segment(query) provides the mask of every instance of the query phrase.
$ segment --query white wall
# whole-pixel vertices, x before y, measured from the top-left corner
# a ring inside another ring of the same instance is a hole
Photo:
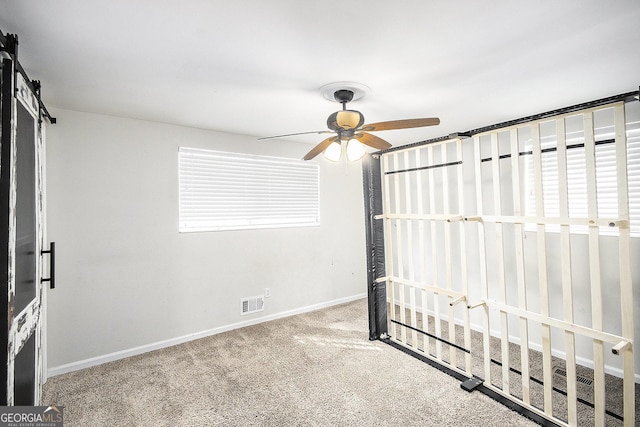
[[[321,158],[321,225],[316,227],[178,234],[178,146],[184,146],[297,158],[301,158],[312,146],[284,141],[259,141],[251,137],[59,109],[51,109],[59,123],[48,127],[47,150],[48,237],[57,244],[57,289],[48,291],[47,343],[48,366],[55,371],[66,364],[68,370],[94,358],[100,362],[104,356],[207,331],[233,326],[237,323],[364,295],[366,291],[365,239],[361,164],[333,164]],[[265,312],[240,317],[240,298],[262,294],[266,286],[271,288],[272,297],[265,300]]]

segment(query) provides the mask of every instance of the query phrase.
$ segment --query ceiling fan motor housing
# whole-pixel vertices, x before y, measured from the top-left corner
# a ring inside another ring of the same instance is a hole
[[[359,111],[351,110],[341,110],[330,115],[327,121],[327,125],[329,129],[336,131],[343,131],[356,129],[361,126],[364,122],[364,117]]]

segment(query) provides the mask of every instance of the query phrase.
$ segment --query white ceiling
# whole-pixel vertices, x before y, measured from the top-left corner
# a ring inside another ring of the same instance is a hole
[[[43,99],[48,106],[134,118],[256,136],[265,136],[326,129],[326,117],[341,106],[320,96],[319,87],[335,81],[354,81],[371,87],[369,95],[349,106],[362,112],[368,122],[438,116],[442,125],[433,128],[387,131],[376,134],[397,146],[639,89],[640,79],[640,2],[636,0],[542,0],[442,1],[408,0],[391,1],[337,0],[310,1],[292,0],[258,0],[224,1],[207,0],[9,1],[0,1],[0,30],[19,35],[19,60],[32,78],[43,82]],[[323,138],[318,135],[297,136],[296,140],[313,144]]]

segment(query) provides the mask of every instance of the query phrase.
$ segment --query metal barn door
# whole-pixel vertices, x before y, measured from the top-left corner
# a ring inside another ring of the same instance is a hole
[[[378,272],[374,282],[386,290],[386,312],[388,341],[448,369],[464,380],[469,389],[479,386],[499,400],[516,403],[523,412],[540,422],[561,425],[615,425],[634,426],[635,400],[633,337],[634,328],[630,244],[625,104],[620,102],[476,134],[462,139],[448,139],[386,152],[380,156],[381,213],[369,222],[383,221],[385,272]]]

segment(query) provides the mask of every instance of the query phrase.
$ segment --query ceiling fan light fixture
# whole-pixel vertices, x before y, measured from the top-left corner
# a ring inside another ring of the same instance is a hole
[[[326,158],[331,161],[336,162],[340,161],[341,153],[341,147],[340,143],[336,142],[333,142],[332,144],[327,147],[323,153],[325,157]]]
[[[364,156],[365,152],[364,146],[358,140],[354,139],[350,139],[347,144],[346,149],[347,159],[350,161],[355,161],[360,160]]]

